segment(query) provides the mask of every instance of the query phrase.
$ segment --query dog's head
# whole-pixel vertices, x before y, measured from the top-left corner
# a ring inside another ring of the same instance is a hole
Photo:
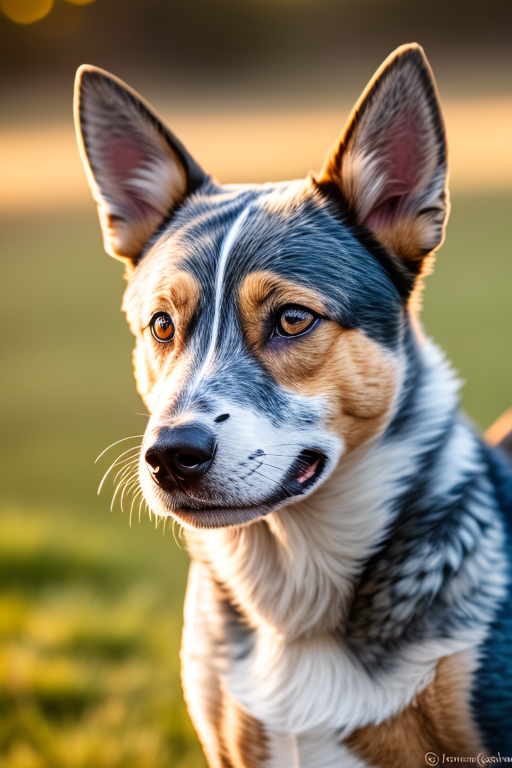
[[[138,389],[151,414],[142,446],[139,472],[144,495],[157,515],[172,515],[190,527],[214,527],[246,523],[316,490],[346,454],[381,436],[392,418],[403,385],[409,301],[427,257],[442,241],[447,212],[446,149],[443,124],[431,71],[420,47],[403,46],[385,62],[363,94],[321,173],[305,180],[259,186],[220,186],[204,173],[182,145],[137,95],[109,74],[92,67],[81,67],[77,80],[76,119],[84,162],[99,210],[107,253],[126,262],[128,283],[123,304],[136,342],[134,361]]]

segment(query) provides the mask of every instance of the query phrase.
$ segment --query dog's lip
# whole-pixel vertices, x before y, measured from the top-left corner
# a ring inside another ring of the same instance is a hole
[[[254,510],[268,507],[280,501],[284,498],[284,494],[280,494],[274,493],[272,496],[262,501],[252,504],[234,505],[236,504],[216,505],[194,505],[180,504],[180,508],[175,513],[179,515],[180,510],[188,514],[195,513],[199,514],[213,512],[240,512]]]

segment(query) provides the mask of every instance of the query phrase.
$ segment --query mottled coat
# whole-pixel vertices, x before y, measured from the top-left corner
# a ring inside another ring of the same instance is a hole
[[[100,213],[107,252],[125,262],[128,282],[123,305],[136,340],[134,363],[138,389],[151,415],[140,451],[139,482],[148,504],[157,515],[175,518],[185,526],[192,559],[181,654],[183,687],[188,707],[211,768],[330,768],[413,768],[442,755],[512,754],[512,593],[510,588],[512,472],[505,458],[485,444],[458,410],[458,384],[439,350],[422,333],[417,314],[423,277],[432,265],[432,252],[441,244],[448,212],[446,140],[433,75],[419,46],[403,46],[384,63],[362,96],[321,172],[304,180],[259,186],[221,186],[209,177],[141,99],[112,76],[89,66],[78,71],[76,113],[80,147]]]

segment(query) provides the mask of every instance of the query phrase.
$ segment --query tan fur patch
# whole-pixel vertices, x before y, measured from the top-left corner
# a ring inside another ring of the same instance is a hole
[[[485,434],[485,439],[492,445],[499,445],[506,450],[507,450],[506,446],[512,442],[512,408],[509,408],[500,418],[489,427]]]
[[[153,295],[147,303],[143,304],[130,323],[137,340],[133,355],[134,372],[138,391],[148,407],[151,407],[154,391],[165,372],[167,378],[172,372],[174,379],[189,366],[186,352],[186,345],[190,324],[197,310],[200,295],[198,283],[190,273],[183,271],[171,272],[171,277],[166,286]],[[172,317],[175,328],[175,336],[172,342],[163,345],[153,338],[149,325],[152,316],[159,311],[168,312]],[[134,296],[129,300],[134,301]]]
[[[418,262],[418,266],[428,253],[441,245],[437,231],[432,225],[436,215],[432,213],[428,216],[413,216],[399,220],[379,229],[378,236],[380,243],[389,251],[404,260],[409,259],[413,262]],[[439,214],[441,218],[440,228],[443,223],[443,217]]]
[[[139,255],[144,245],[160,224],[163,217],[156,211],[150,213],[143,219],[134,218],[128,221],[118,216],[111,215],[105,203],[101,201],[97,203],[101,229],[103,236],[103,242],[106,253],[117,259],[125,262],[129,271],[134,268],[133,260]],[[100,193],[96,193],[96,198],[100,198]]]
[[[320,314],[325,314],[322,298],[313,290],[302,287],[269,272],[250,274],[244,281],[239,292],[239,304],[244,331],[249,345],[278,383],[292,391],[307,396],[323,395],[330,404],[329,427],[342,437],[348,449],[352,449],[378,432],[387,422],[397,386],[396,364],[392,356],[358,330],[343,329],[333,321],[323,320],[310,334],[292,340],[278,349],[264,344],[264,319],[270,312],[287,303],[300,304]]]
[[[356,730],[346,741],[347,745],[363,759],[376,768],[395,768],[399,766],[418,768],[425,765],[425,754],[431,752],[442,755],[475,757],[483,751],[469,707],[471,676],[476,665],[473,652],[464,652],[441,660],[438,665],[436,675],[432,683],[417,696],[416,700],[396,716],[377,726],[369,726]]]
[[[262,724],[253,718],[240,707],[235,700],[227,691],[222,690],[222,705],[220,726],[221,730],[221,736],[228,764],[234,768],[262,768],[270,758],[269,749],[269,739]]]
[[[152,316],[159,311],[167,311],[171,314],[176,330],[176,339],[181,341],[185,337],[190,322],[196,310],[199,299],[199,286],[197,280],[188,272],[181,270],[173,270],[169,281],[163,288],[153,295],[143,308],[141,317],[144,327],[148,324]]]

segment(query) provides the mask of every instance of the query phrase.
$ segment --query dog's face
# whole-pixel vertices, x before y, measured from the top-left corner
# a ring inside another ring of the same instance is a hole
[[[311,183],[300,183],[254,190],[209,188],[196,194],[176,215],[170,229],[160,237],[131,275],[124,303],[131,329],[136,337],[135,366],[139,390],[152,415],[145,438],[140,471],[145,494],[153,507],[197,524],[246,522],[297,496],[307,494],[332,471],[342,454],[370,438],[386,425],[397,388],[402,307],[399,295],[383,268],[328,210]],[[171,446],[179,455],[162,468],[162,454]],[[362,266],[367,280],[357,278]]]
[[[205,175],[182,146],[133,93],[106,73],[83,67],[78,85],[77,120],[88,175],[99,205],[107,252],[126,261],[128,284],[123,305],[136,342],[134,361],[138,389],[151,414],[142,447],[139,472],[144,495],[156,514],[172,515],[188,526],[209,527],[244,524],[314,491],[346,454],[380,436],[390,422],[401,391],[406,367],[404,347],[408,300],[424,258],[441,242],[446,214],[446,152],[441,118],[428,64],[418,47],[405,47],[385,63],[364,95],[320,175],[303,181],[257,186],[221,187]]]

